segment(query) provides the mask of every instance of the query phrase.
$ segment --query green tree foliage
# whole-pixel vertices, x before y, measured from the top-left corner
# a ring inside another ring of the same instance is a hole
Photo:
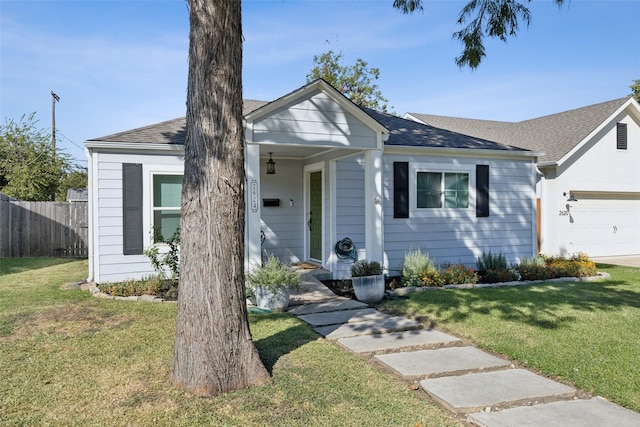
[[[69,169],[69,160],[67,155],[58,151],[54,153],[51,143],[51,135],[36,127],[37,121],[34,113],[27,117],[22,116],[19,122],[5,119],[5,123],[0,126],[0,191],[10,196],[21,200],[34,201],[43,201],[50,200],[57,191],[61,181]]]
[[[637,101],[640,102],[640,80],[634,80],[634,82],[630,87],[632,90],[632,94]]]
[[[87,188],[88,178],[86,169],[76,167],[71,170],[65,173],[64,174],[60,182],[56,195],[56,200],[65,200],[66,198],[67,190],[72,188],[77,189]]]
[[[336,54],[332,49],[321,55],[315,55],[313,59],[313,67],[311,71],[307,76],[307,82],[322,78],[356,104],[360,106],[386,112],[388,105],[388,101],[382,94],[377,85],[372,82],[378,79],[380,72],[378,68],[369,67],[368,63],[361,59],[357,59],[355,64],[351,65],[343,65],[342,61],[343,57],[342,52]]]
[[[456,64],[460,67],[468,66],[473,69],[477,68],[486,54],[484,43],[484,38],[488,36],[506,42],[508,38],[516,35],[521,22],[528,26],[531,19],[531,14],[525,4],[532,0],[517,1],[513,0],[471,0],[462,9],[457,21],[458,25],[465,25],[461,30],[454,33],[453,37],[459,40],[463,46],[463,52],[456,59]],[[394,0],[393,7],[407,14],[423,11],[423,0]],[[566,0],[552,0],[556,5],[561,6]]]

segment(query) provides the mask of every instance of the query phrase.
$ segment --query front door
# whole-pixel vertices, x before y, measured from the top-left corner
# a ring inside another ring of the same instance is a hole
[[[310,209],[308,222],[309,232],[309,258],[316,260],[322,260],[322,172],[320,171],[310,173],[310,186],[309,190],[310,200]]]

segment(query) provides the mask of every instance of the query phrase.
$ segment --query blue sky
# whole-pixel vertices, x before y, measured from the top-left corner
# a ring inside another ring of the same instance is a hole
[[[244,63],[243,70],[244,98],[272,101],[304,84],[314,56],[330,49],[343,52],[347,65],[360,58],[382,71],[377,85],[398,114],[413,112],[510,121],[523,120],[626,96],[633,79],[640,79],[638,23],[640,0],[572,0],[560,9],[550,0],[534,0],[529,6],[533,16],[530,28],[522,27],[519,35],[506,43],[487,41],[487,56],[478,70],[459,69],[454,62],[462,47],[452,37],[459,11],[467,1],[424,0],[425,13],[407,16],[392,9],[392,0],[243,0]],[[62,98],[56,107],[57,142],[83,166],[87,165],[82,145],[85,140],[182,116],[185,112],[188,39],[188,13],[185,0],[68,0],[0,0],[0,119],[17,119],[36,111],[40,126],[48,131],[51,125],[51,90]]]

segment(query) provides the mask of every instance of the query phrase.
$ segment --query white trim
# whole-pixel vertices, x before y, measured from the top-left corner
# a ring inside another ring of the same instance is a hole
[[[142,164],[143,172],[143,199],[148,202],[143,203],[143,239],[144,243],[143,247],[147,248],[154,244],[152,235],[153,213],[153,179],[155,175],[184,175],[184,167],[181,165],[160,165],[154,164],[150,165]]]
[[[88,229],[89,233],[88,240],[88,275],[87,282],[93,282],[99,275],[99,260],[99,245],[96,244],[96,237],[98,236],[97,217],[98,210],[97,205],[98,201],[97,180],[95,176],[97,172],[97,161],[98,153],[94,153],[89,149],[85,147],[85,151],[88,161],[88,180],[87,187],[89,191],[88,216]]]
[[[338,259],[333,249],[333,243],[337,238],[337,222],[334,220],[337,215],[337,164],[339,159],[331,159],[329,162],[330,177],[329,177],[331,193],[329,198],[330,202],[329,211],[331,220],[329,225],[330,237],[329,255],[327,261],[327,269],[335,274],[338,267]]]
[[[86,141],[84,144],[86,148],[93,149],[125,150],[138,150],[147,151],[151,150],[160,151],[175,151],[180,153],[184,153],[184,146],[180,144],[152,143],[141,142],[137,143],[125,142],[120,142]]]
[[[434,155],[452,157],[466,157],[498,159],[510,159],[537,158],[543,156],[544,152],[522,151],[510,151],[504,150],[482,149],[456,148],[414,147],[416,146],[400,146],[394,145],[384,147],[384,154],[409,155]]]

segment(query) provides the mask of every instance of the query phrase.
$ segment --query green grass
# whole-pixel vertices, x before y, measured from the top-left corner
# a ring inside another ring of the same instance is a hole
[[[599,270],[609,272],[611,279],[595,282],[560,283],[514,287],[414,293],[410,298],[386,302],[381,305],[380,309],[396,314],[420,319],[441,329],[469,339],[481,347],[494,351],[548,376],[569,382],[584,390],[607,398],[635,411],[640,411],[640,269],[599,264]]]
[[[270,384],[210,398],[197,398],[171,386],[168,377],[172,361],[176,305],[169,303],[158,304],[98,299],[81,290],[60,290],[63,283],[80,280],[86,276],[86,261],[78,261],[46,266],[29,259],[12,266],[23,272],[0,275],[0,426],[40,425],[69,426],[101,425],[220,426],[359,426],[363,425],[426,426],[459,425],[447,413],[429,401],[421,392],[411,391],[406,384],[386,374],[318,336],[309,326],[289,314],[251,315],[250,322],[254,340],[263,360],[273,377]]]

